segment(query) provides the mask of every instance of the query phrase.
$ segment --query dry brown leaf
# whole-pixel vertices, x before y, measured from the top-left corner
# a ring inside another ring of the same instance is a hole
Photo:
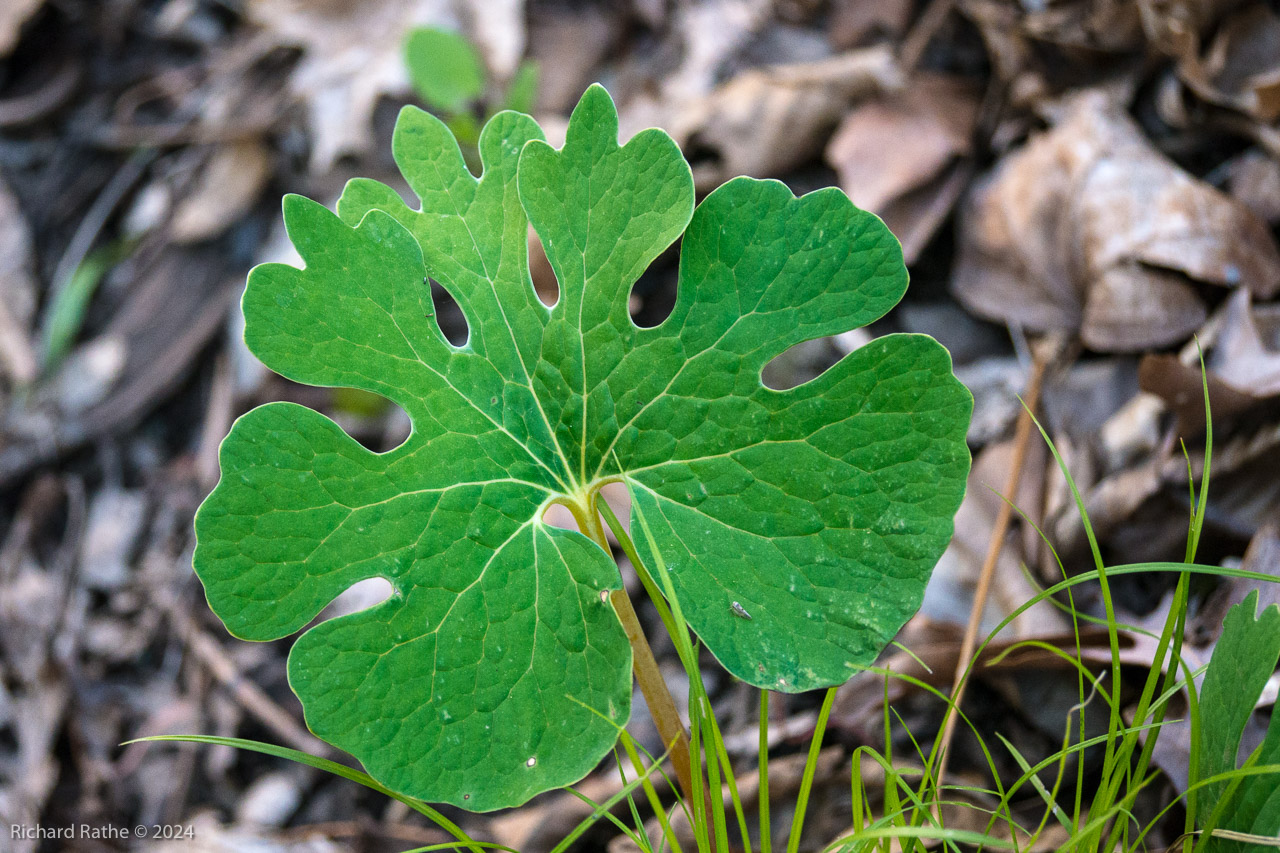
[[[899,86],[898,68],[888,47],[877,47],[847,53],[813,63],[798,63],[746,71],[674,115],[669,126],[670,133],[692,158],[695,183],[700,189],[709,189],[736,175],[767,177],[780,175],[811,158],[820,151],[840,117],[855,99]]]
[[[1108,541],[1112,560],[1117,563],[1134,562],[1160,558],[1179,559],[1183,553],[1186,527],[1168,523],[1172,515],[1186,513],[1188,465],[1174,434],[1165,441],[1161,450],[1131,468],[1110,475],[1082,490],[1094,533],[1100,541]],[[1257,427],[1257,419],[1242,418],[1233,430],[1215,435],[1212,457],[1212,488],[1205,521],[1218,536],[1250,539],[1263,525],[1276,520],[1276,507],[1280,500],[1280,480],[1274,474],[1280,467],[1280,427],[1273,420]],[[1085,548],[1078,514],[1065,509],[1051,515],[1050,531],[1065,561]],[[1203,466],[1203,454],[1189,441],[1191,474],[1198,482]],[[1203,409],[1198,373],[1194,374],[1196,400]],[[1211,397],[1216,377],[1210,377]]]
[[[907,262],[912,263],[952,209],[965,183],[955,178],[958,173],[967,178],[970,172],[966,159],[972,152],[972,140],[979,104],[978,91],[966,81],[934,74],[919,74],[903,92],[865,102],[854,109],[844,119],[825,150],[826,161],[838,172],[840,185],[857,205],[880,216],[902,243]]]
[[[22,27],[39,9],[43,4],[45,0],[5,0],[0,6],[0,57],[8,56],[16,45],[20,36]]]
[[[256,139],[229,143],[221,146],[214,152],[189,191],[178,203],[173,215],[171,236],[176,243],[193,243],[216,236],[237,222],[250,208],[271,175],[270,155],[265,145]]]
[[[863,46],[885,36],[896,43],[907,30],[915,5],[909,0],[885,0],[869,3],[864,0],[837,0],[832,5],[828,27],[828,40],[835,49],[842,50]]]
[[[671,17],[668,40],[658,46],[649,60],[640,62],[631,74],[649,82],[620,105],[620,128],[624,139],[648,127],[670,128],[679,122],[679,117],[698,108],[722,80],[726,66],[748,45],[772,19],[773,3],[769,0],[705,0],[701,2],[679,4]],[[579,96],[580,89],[572,92],[566,107],[571,106]],[[618,4],[606,4],[610,9]]]
[[[1234,107],[1261,121],[1269,123],[1280,117],[1280,16],[1265,3],[1259,2],[1238,11],[1223,22],[1203,61],[1204,70],[1218,102]]]
[[[1230,194],[1247,206],[1260,218],[1273,225],[1280,223],[1280,160],[1270,157],[1255,148],[1231,160],[1228,167],[1228,187]]]
[[[1001,0],[959,0],[959,8],[978,30],[993,68],[994,76],[1005,84],[1009,103],[1018,108],[1032,107],[1044,98],[1049,88],[1031,40],[1023,27],[1025,12],[1019,5]]]
[[[1113,471],[1132,465],[1155,452],[1159,448],[1162,436],[1161,419],[1168,410],[1163,400],[1156,395],[1141,390],[1128,401],[1117,408],[1097,431],[1100,460],[1104,470]],[[1141,382],[1141,364],[1139,370],[1139,382]]]
[[[1264,401],[1280,394],[1280,305],[1252,306],[1249,292],[1242,288],[1236,291],[1198,335],[1199,344],[1204,349],[1210,405],[1215,421],[1228,421],[1256,408]],[[1189,344],[1179,355],[1157,354],[1144,356],[1140,366],[1139,379],[1142,389],[1159,397],[1177,416],[1176,434],[1186,437],[1198,434],[1205,427],[1202,379],[1199,364],[1200,349]]]
[[[967,622],[973,605],[974,590],[990,543],[990,533],[1004,500],[998,492],[1007,481],[1013,454],[1012,440],[987,447],[976,457],[964,500],[956,516],[956,534],[934,570],[920,612],[932,620],[963,625]],[[1022,571],[1022,565],[1030,560],[1021,552],[1016,535],[1010,532],[997,560],[992,587],[983,616],[981,631],[984,637],[1018,607],[1035,596],[1038,590]],[[1002,639],[1017,639],[1066,629],[1065,617],[1048,602],[1040,602],[1017,617],[1000,635]],[[1017,494],[1012,496],[1014,504],[1036,520],[1041,502],[1042,478],[1036,475],[1044,469],[1040,459],[1045,453],[1037,442],[1023,467]]]
[[[370,141],[370,122],[377,99],[384,93],[405,91],[408,79],[403,63],[401,42],[410,28],[417,25],[454,25],[450,0],[378,0],[357,4],[326,0],[249,0],[246,9],[248,20],[264,29],[278,44],[302,48],[304,54],[290,77],[291,90],[307,104],[313,139],[311,163],[315,171],[327,171],[341,154],[365,150]]]
[[[847,115],[828,147],[827,159],[840,174],[842,187],[857,205],[877,213],[898,197],[934,179],[958,157],[969,153],[978,97],[972,86],[962,81],[938,75],[924,74],[914,77],[910,86],[898,94],[865,102]]]
[[[1077,2],[1046,4],[1025,4],[1032,9],[1026,16],[1024,27],[1028,35],[1069,48],[1077,48],[1091,51],[1124,52],[1139,49],[1142,45],[1142,27],[1137,5],[1130,0],[1077,0]]]
[[[525,0],[463,0],[462,12],[467,24],[467,29],[479,50],[488,69],[499,79],[507,79],[515,74],[526,49]]]
[[[1126,73],[1125,65],[1133,65],[1143,44],[1137,9],[1127,0],[1077,0],[1061,3],[1012,3],[1008,0],[957,0],[960,9],[977,27],[998,81],[1003,82],[1006,103],[1020,110],[1044,111],[1054,96],[1089,86],[1107,86],[1128,92],[1138,74]]]
[[[1150,44],[1167,55],[1184,62],[1189,58],[1194,59],[1198,53],[1199,45],[1215,24],[1225,16],[1251,0],[1138,0],[1137,6],[1141,14],[1142,26]]]
[[[530,47],[532,59],[538,63],[539,73],[537,102],[539,109],[566,113],[572,109],[584,90],[592,81],[596,67],[617,42],[626,23],[624,10],[613,4],[601,4],[578,9],[554,7],[530,19]]]
[[[1234,389],[1259,397],[1280,395],[1280,347],[1276,346],[1280,338],[1280,313],[1275,305],[1253,310],[1248,290],[1241,288],[1228,301],[1222,328],[1209,361],[1210,370]],[[1264,340],[1264,328],[1267,334]]]
[[[369,0],[356,4],[335,0],[249,0],[246,11],[249,20],[263,28],[278,44],[302,48],[304,55],[290,77],[291,89],[307,104],[313,137],[312,164],[315,171],[327,171],[341,154],[364,151],[370,141],[370,119],[379,96],[407,91],[408,81],[402,54],[403,37],[415,26],[434,26],[457,29],[464,20],[472,25],[469,34],[494,72],[500,74],[515,67],[523,50],[523,0],[484,3],[479,0]]]
[[[704,2],[679,4],[672,30],[679,34],[683,49],[679,67],[662,82],[662,97],[683,102],[706,95],[719,81],[722,68],[759,30],[770,22],[773,4],[770,0],[704,0]]]
[[[1224,620],[1229,610],[1256,590],[1260,597],[1257,606],[1260,611],[1273,604],[1280,605],[1280,583],[1258,581],[1240,577],[1221,578],[1221,585],[1209,595],[1204,604],[1191,621],[1189,630],[1200,647],[1211,646],[1221,634]],[[1273,521],[1265,524],[1252,538],[1244,555],[1240,568],[1244,570],[1274,576],[1280,576],[1280,522]]]
[[[1147,142],[1131,119],[1096,92],[1072,101],[1059,123],[1007,158],[971,195],[962,223],[960,252],[953,287],[956,297],[978,315],[1039,330],[1078,330],[1084,343],[1099,351],[1134,351],[1181,341],[1205,321],[1206,308],[1186,279],[1222,286],[1242,285],[1264,299],[1280,291],[1280,255],[1265,225],[1243,205],[1179,169]]]
[[[1176,273],[1151,269],[1136,262],[1127,262],[1115,268],[1103,270],[1092,283],[1080,331],[1083,342],[1094,350],[1116,352],[1137,351],[1182,340],[1204,321],[1206,308],[1198,296]]]
[[[1176,416],[1175,434],[1185,438],[1199,435],[1205,428],[1205,410],[1202,378],[1197,364],[1193,366],[1171,354],[1144,354],[1139,367],[1139,382],[1142,390],[1155,396]],[[1228,386],[1210,372],[1206,377],[1211,408],[1215,421],[1232,419],[1254,407],[1257,400]]]
[[[0,374],[6,375],[18,385],[33,381],[39,368],[31,338],[31,331],[36,309],[36,282],[33,271],[33,244],[31,231],[16,199],[5,182],[0,179]]]
[[[1272,423],[1253,432],[1241,432],[1224,441],[1215,440],[1212,461],[1212,495],[1207,512],[1208,521],[1221,531],[1243,538],[1252,537],[1263,525],[1277,520],[1277,507],[1280,503],[1280,479],[1275,475],[1280,469],[1280,425]],[[1182,469],[1182,482],[1175,481],[1176,469],[1171,463],[1168,480],[1185,492],[1185,465]]]

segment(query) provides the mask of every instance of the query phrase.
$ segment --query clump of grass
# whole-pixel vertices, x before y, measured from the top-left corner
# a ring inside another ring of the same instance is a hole
[[[1058,450],[1039,422],[1034,421],[1066,480],[1082,519],[1094,565],[1092,570],[1069,576],[1048,538],[1023,514],[1048,546],[1063,578],[1010,613],[988,636],[971,660],[977,661],[996,636],[1026,610],[1046,600],[1069,614],[1075,643],[1072,652],[1035,639],[1011,645],[991,660],[994,665],[1020,649],[1035,648],[1057,656],[1076,673],[1077,702],[1066,717],[1060,749],[1036,760],[1023,754],[999,733],[993,747],[947,694],[917,678],[877,667],[866,668],[884,678],[883,749],[861,746],[851,756],[851,832],[823,847],[823,853],[874,851],[911,853],[938,845],[959,852],[961,846],[1019,851],[1036,849],[1053,825],[1065,839],[1058,849],[1077,851],[1145,850],[1150,833],[1166,825],[1179,802],[1186,806],[1181,841],[1187,853],[1199,850],[1216,837],[1280,846],[1280,842],[1216,829],[1225,803],[1209,817],[1197,814],[1194,792],[1220,782],[1238,783],[1245,777],[1280,769],[1253,765],[1202,779],[1198,749],[1202,727],[1195,679],[1203,670],[1191,668],[1182,655],[1191,577],[1198,574],[1276,581],[1273,576],[1195,563],[1205,518],[1214,438],[1205,383],[1206,427],[1204,463],[1198,488],[1188,459],[1190,511],[1184,561],[1106,566],[1080,491]],[[691,686],[690,710],[695,755],[706,754],[705,778],[699,773],[697,790],[718,792],[726,779],[729,809],[721,796],[712,796],[688,809],[699,853],[736,849],[754,853],[741,801],[697,663],[696,650],[660,556],[649,574],[619,521],[603,504],[600,509],[645,584],[675,642]],[[921,766],[909,765],[894,755],[893,712],[887,700],[889,679],[898,679],[937,697],[975,737],[993,781],[991,789],[954,784],[939,778],[941,737],[925,752],[907,729]],[[1172,700],[1185,694],[1192,746],[1188,789],[1144,823],[1134,813],[1138,798],[1161,775],[1151,764]],[[1114,577],[1166,571],[1177,575],[1172,606],[1159,634],[1118,622],[1110,585]],[[1121,631],[1146,634],[1156,641],[1155,652],[1128,724],[1122,713]],[[826,692],[813,737],[788,835],[787,853],[796,853],[834,691]],[[772,853],[768,797],[768,694],[762,690],[760,722],[760,851]],[[1097,676],[1083,660],[1081,623],[1105,626],[1111,654],[1108,669]],[[1104,614],[1100,619],[1079,611],[1072,592],[1082,584],[1098,584]],[[982,833],[946,825],[947,807],[980,812],[986,824]],[[1107,710],[1106,733],[1087,737],[1084,708],[1098,702]],[[1036,821],[1019,820],[1014,805],[1029,790],[1042,804]],[[882,792],[876,798],[860,772],[865,761],[883,772]],[[1020,776],[1003,780],[994,753],[1000,749],[1018,765]],[[1101,771],[1086,778],[1083,752],[1102,749]],[[662,842],[678,852],[680,847],[665,818],[662,822]],[[731,848],[726,828],[731,810],[740,830]],[[648,853],[654,850],[637,820],[636,844]],[[976,805],[974,794],[994,803],[994,808]],[[648,535],[642,516],[640,533]]]

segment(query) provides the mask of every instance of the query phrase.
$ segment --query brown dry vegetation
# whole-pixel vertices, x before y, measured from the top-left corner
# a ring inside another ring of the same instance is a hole
[[[620,107],[624,135],[654,124],[668,129],[688,154],[700,193],[737,174],[782,178],[798,192],[833,184],[882,217],[902,240],[914,280],[904,304],[872,329],[798,346],[771,365],[771,384],[805,381],[872,335],[898,330],[932,333],[952,350],[959,375],[976,395],[971,488],[923,609],[899,638],[933,669],[930,675],[901,653],[885,660],[948,688],[1002,502],[990,489],[1006,490],[1051,539],[1069,572],[1090,567],[1082,525],[1039,439],[1015,448],[1018,399],[1043,369],[1038,411],[1079,482],[1109,562],[1181,559],[1189,509],[1182,439],[1198,478],[1204,426],[1196,343],[1204,350],[1215,421],[1214,483],[1199,560],[1280,574],[1280,9],[1264,0],[500,0],[4,0],[0,5],[0,833],[1,850],[393,851],[445,839],[415,815],[341,780],[225,748],[118,746],[133,736],[185,732],[250,737],[329,755],[306,730],[283,674],[288,643],[253,645],[232,640],[208,611],[190,567],[192,512],[217,479],[216,446],[238,414],[265,400],[292,399],[326,411],[370,447],[393,447],[408,429],[403,415],[355,396],[292,384],[261,369],[240,341],[237,299],[250,265],[291,256],[279,222],[280,194],[297,191],[328,203],[355,174],[395,181],[388,141],[397,106],[411,101],[399,44],[415,23],[460,28],[480,47],[495,80],[510,76],[524,56],[541,63],[538,115],[552,138],[587,83],[605,82]],[[998,730],[1030,757],[1055,751],[1077,690],[1075,676],[1027,653],[980,671],[964,706],[983,730]],[[805,844],[816,849],[849,827],[849,750],[879,738],[881,685],[857,678],[838,693]],[[587,810],[567,793],[551,793],[515,813],[456,817],[472,835],[532,852],[552,846]],[[1059,573],[1033,529],[1015,522],[999,549],[983,624],[990,626]],[[814,697],[779,697],[774,706],[773,819],[783,832],[815,714]],[[754,797],[755,695],[707,662],[707,677],[748,802]],[[172,844],[101,841],[34,843],[9,838],[9,825],[194,824],[197,838]],[[1227,609],[1250,587],[1229,583],[1197,587],[1188,626],[1188,658],[1207,660]],[[1115,582],[1121,622],[1161,625],[1172,580],[1142,576]],[[1165,775],[1137,804],[1147,816],[1186,786],[1185,729],[1170,727],[1154,759]],[[672,304],[674,260],[666,257],[640,282],[635,310],[653,320]],[[893,706],[927,747],[937,730],[940,704],[895,686]],[[1043,604],[1016,620],[1001,640],[1069,638],[1069,621]],[[954,779],[982,784],[985,763],[962,735],[949,765]],[[1136,685],[1151,663],[1152,641],[1124,631],[1124,667]],[[618,789],[617,771],[605,765],[581,787],[598,800]],[[626,849],[602,823],[576,849]],[[678,686],[679,665],[669,642],[658,640],[658,655]],[[1105,666],[1106,642],[1086,633],[1086,659]],[[658,746],[642,712],[631,725],[640,740]],[[358,590],[335,606],[360,607]]]

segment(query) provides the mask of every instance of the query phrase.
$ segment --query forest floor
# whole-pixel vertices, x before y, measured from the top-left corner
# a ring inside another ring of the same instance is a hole
[[[480,50],[493,81],[507,81],[526,58],[540,68],[535,113],[553,140],[586,85],[602,81],[618,103],[624,136],[651,125],[668,129],[690,158],[700,196],[736,174],[780,178],[798,193],[834,184],[884,219],[903,244],[913,283],[902,305],[867,330],[797,346],[768,368],[771,385],[809,380],[870,337],[894,331],[926,332],[944,343],[976,399],[969,492],[922,609],[898,639],[932,669],[916,673],[949,690],[1004,492],[1050,539],[1068,574],[1093,567],[1084,530],[1064,480],[1038,436],[1015,447],[1021,397],[1033,405],[1081,489],[1109,564],[1182,559],[1190,514],[1188,475],[1201,476],[1205,426],[1197,345],[1203,351],[1214,418],[1213,480],[1198,561],[1280,575],[1280,13],[1264,0],[702,0],[366,0],[7,0],[0,8],[0,827],[194,825],[194,842],[33,841],[0,837],[0,850],[396,851],[446,840],[416,814],[340,779],[225,747],[119,744],[142,735],[195,733],[248,737],[332,756],[307,730],[284,674],[289,643],[237,642],[209,611],[191,568],[193,512],[218,479],[217,446],[237,416],[263,401],[294,400],[328,413],[368,447],[391,448],[408,432],[403,412],[269,374],[242,345],[238,298],[251,265],[294,257],[281,227],[280,195],[295,191],[331,205],[347,179],[361,174],[398,185],[389,140],[398,107],[413,102],[401,45],[414,25],[460,29]],[[976,676],[963,706],[982,732],[998,731],[1028,757],[1059,749],[1068,710],[1078,701],[1076,675],[1028,655]],[[810,806],[804,848],[817,849],[849,828],[849,753],[881,738],[883,685],[858,677],[838,692]],[[588,811],[573,795],[556,791],[510,813],[450,813],[472,836],[532,853],[555,845]],[[1061,574],[1034,527],[1016,518],[1000,548],[981,624],[988,629]],[[785,828],[821,697],[777,696],[771,734],[775,823]],[[725,676],[708,656],[705,677],[745,789],[756,765],[756,691]],[[1238,579],[1195,587],[1185,635],[1189,660],[1208,660],[1228,609],[1253,587]],[[1171,603],[1172,576],[1139,574],[1114,581],[1118,622],[1141,628],[1161,625]],[[1187,781],[1186,732],[1171,726],[1152,757],[1162,774],[1134,807],[1149,815],[1180,794]],[[905,730],[932,744],[944,705],[899,683],[889,698]],[[640,281],[632,308],[647,323],[664,316],[675,296],[674,252]],[[1044,603],[1015,619],[1000,639],[1067,643],[1070,620]],[[988,770],[974,740],[958,735],[949,768],[956,779],[981,786]],[[1125,688],[1140,685],[1153,658],[1139,631],[1122,630]],[[602,821],[574,849],[629,849],[614,827]],[[622,785],[610,760],[579,787],[598,800]],[[683,676],[670,642],[655,643],[675,687]],[[649,748],[661,749],[643,711],[631,729]],[[1273,689],[1245,735],[1257,743]],[[883,663],[910,671],[911,659],[890,651]],[[1084,591],[1075,604],[1097,614],[1101,604]],[[1262,603],[1280,602],[1280,587],[1263,584]],[[462,322],[442,299],[442,324]],[[359,589],[334,606],[360,607]]]

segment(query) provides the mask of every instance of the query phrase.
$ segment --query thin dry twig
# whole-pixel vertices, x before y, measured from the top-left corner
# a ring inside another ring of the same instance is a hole
[[[167,596],[162,596],[162,604],[175,630],[186,646],[218,682],[228,689],[235,701],[251,715],[270,729],[287,746],[316,756],[327,756],[332,753],[330,747],[317,739],[296,722],[293,716],[253,683],[242,677],[234,662],[214,639],[201,629],[177,601]]]
[[[916,68],[929,44],[945,21],[954,4],[954,0],[931,0],[903,40],[899,53],[899,63],[903,73],[908,74]]]
[[[936,781],[940,789],[947,770],[951,744],[968,680],[967,673],[973,654],[999,556],[1006,539],[1013,512],[1012,500],[1017,491],[1031,437],[1034,412],[1038,404],[1046,366],[1056,353],[1056,346],[1049,342],[1035,349],[1023,407],[1016,425],[1012,460],[1003,492],[1007,499],[1001,503],[992,531],[987,552],[979,574],[970,616],[957,658],[951,697],[952,703],[946,714],[940,744]]]
[[[82,64],[75,58],[66,58],[45,77],[37,89],[29,93],[0,101],[0,127],[8,128],[31,124],[49,115],[64,105],[76,93],[82,78]]]

